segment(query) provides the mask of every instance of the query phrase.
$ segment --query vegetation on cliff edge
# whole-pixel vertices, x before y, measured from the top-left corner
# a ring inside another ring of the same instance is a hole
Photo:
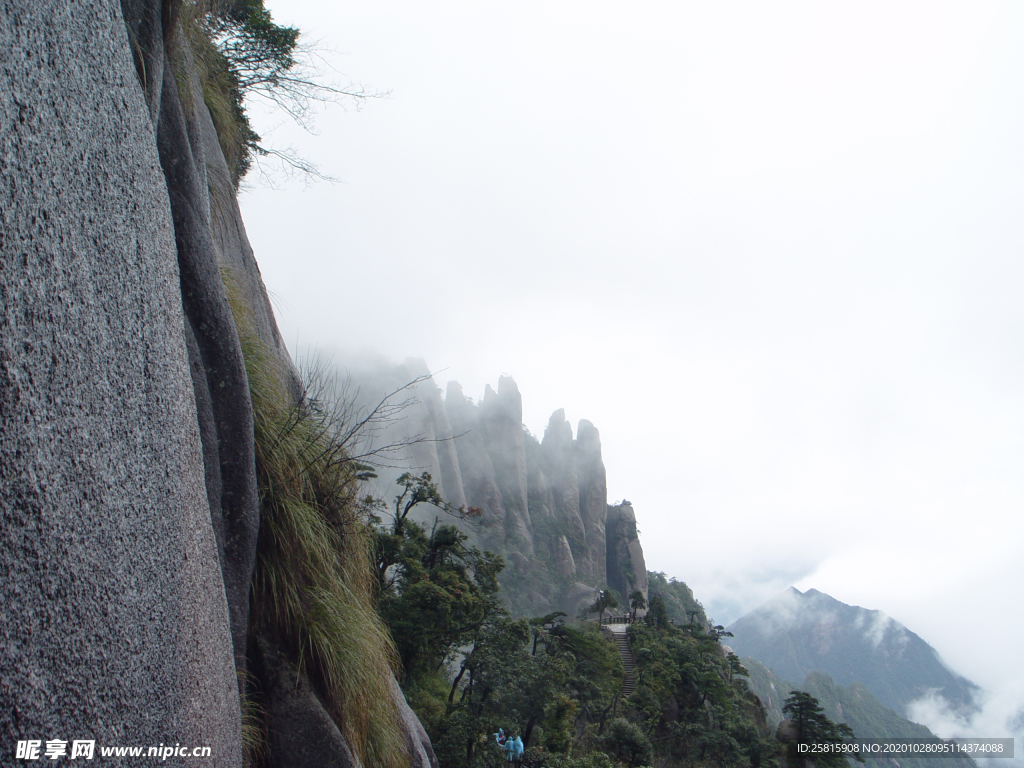
[[[273,156],[282,161],[285,167],[308,176],[327,178],[314,164],[287,150],[274,149],[266,144],[253,128],[247,110],[247,101],[253,97],[264,100],[284,112],[303,128],[311,129],[314,105],[327,102],[360,104],[362,100],[383,95],[351,82],[344,84],[332,81],[323,75],[330,67],[325,51],[306,41],[299,29],[276,23],[262,0],[179,0],[177,10],[202,84],[203,96],[216,128],[220,144],[236,188],[259,157]]]
[[[284,650],[299,671],[306,674],[327,704],[330,713],[363,765],[379,768],[399,768],[409,763],[392,689],[397,658],[391,636],[376,612],[376,587],[371,557],[372,536],[361,516],[357,493],[362,466],[350,460],[345,445],[338,439],[340,425],[332,410],[306,392],[297,401],[284,385],[289,377],[273,353],[257,340],[228,274],[226,279],[242,343],[255,417],[257,473],[261,500],[261,521],[251,599],[250,637],[268,637]]]
[[[773,764],[779,748],[771,737],[760,701],[748,690],[743,665],[719,643],[725,630],[698,622],[675,626],[663,610],[650,613],[646,622],[632,625],[628,631],[639,675],[634,693],[623,695],[625,668],[615,644],[596,621],[571,621],[561,612],[515,621],[504,604],[517,601],[515,593],[503,599],[497,578],[503,566],[501,557],[467,546],[467,536],[439,515],[431,525],[409,519],[414,499],[459,517],[464,512],[447,507],[433,489],[428,474],[402,476],[392,506],[376,506],[375,556],[381,610],[403,659],[402,687],[426,727],[443,768],[494,768],[504,759],[493,737],[499,728],[522,735],[528,765],[561,768],[714,765],[749,767]],[[596,613],[609,607],[607,602],[592,607]]]

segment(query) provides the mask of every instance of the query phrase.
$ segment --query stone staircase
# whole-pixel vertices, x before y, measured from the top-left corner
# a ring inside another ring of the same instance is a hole
[[[622,691],[622,698],[628,698],[635,691],[636,683],[636,666],[634,657],[629,643],[626,624],[611,624],[603,627],[612,637],[616,645],[625,669]]]

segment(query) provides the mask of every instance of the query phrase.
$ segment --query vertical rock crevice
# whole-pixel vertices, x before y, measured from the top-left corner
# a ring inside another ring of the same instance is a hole
[[[254,436],[254,412],[242,344],[254,344],[271,357],[258,364],[272,367],[283,388],[297,404],[308,396],[278,329],[263,281],[245,232],[228,166],[204,94],[187,33],[166,0],[123,0],[129,35],[137,38],[136,67],[143,90],[160,108],[150,110],[155,122],[159,156],[169,194],[179,268],[181,301],[200,430],[202,434],[210,515],[217,537],[224,589],[230,611],[234,654],[239,667],[247,665],[247,654],[255,660],[253,682],[265,707],[270,764],[291,765],[301,753],[313,763],[359,764],[358,752],[344,734],[346,722],[335,722],[322,697],[310,693],[325,683],[316,675],[308,679],[294,659],[276,649],[262,627],[250,628],[249,601],[261,520]],[[393,732],[408,743],[410,764],[429,768],[430,743],[387,669],[375,669],[367,659],[370,675],[381,673],[390,682],[399,716]],[[149,74],[155,64],[164,77],[158,91]],[[304,681],[305,693],[280,681]],[[157,18],[164,27],[157,35]]]
[[[259,504],[256,479],[253,413],[240,340],[221,274],[221,258],[215,243],[210,208],[209,158],[221,155],[218,145],[209,148],[203,120],[210,121],[186,40],[168,2],[157,0],[123,0],[122,9],[137,72],[156,131],[156,145],[170,200],[191,374],[203,446],[207,493],[231,622],[232,644],[237,665],[244,666],[247,643],[249,591],[254,566],[259,523]]]
[[[195,341],[190,369],[201,374],[193,379],[196,399],[212,417],[199,425],[215,431],[204,435],[204,445],[217,445],[217,466],[207,465],[217,476],[207,481],[207,488],[220,493],[209,497],[211,512],[219,536],[220,561],[231,615],[234,652],[240,664],[244,661],[248,622],[248,595],[254,566],[259,522],[258,494],[256,485],[253,413],[239,336],[232,316],[212,240],[208,212],[201,203],[207,199],[204,165],[194,157],[184,112],[171,66],[164,67],[157,144],[170,198],[180,274],[182,302],[188,327]]]

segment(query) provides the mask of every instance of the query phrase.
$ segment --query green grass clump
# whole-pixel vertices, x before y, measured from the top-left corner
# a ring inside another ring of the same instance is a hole
[[[376,581],[370,554],[370,533],[357,512],[358,472],[337,440],[345,425],[336,423],[331,410],[303,396],[297,404],[285,384],[289,377],[273,351],[257,340],[235,291],[228,288],[240,333],[255,416],[256,465],[261,499],[261,520],[250,615],[251,632],[274,638],[318,689],[354,753],[367,768],[397,768],[408,765],[409,758],[392,687],[397,658],[390,635],[377,614],[375,602]]]

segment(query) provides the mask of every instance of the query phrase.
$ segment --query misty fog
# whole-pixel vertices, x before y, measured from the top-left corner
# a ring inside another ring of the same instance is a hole
[[[293,147],[342,183],[255,185],[241,198],[247,226],[285,337],[294,354],[321,349],[341,368],[371,358],[391,372],[408,357],[420,358],[441,391],[455,380],[474,401],[509,374],[522,394],[523,424],[538,438],[556,409],[599,428],[610,499],[633,502],[648,567],[685,580],[717,622],[731,622],[792,584],[890,615],[931,643],[950,666],[988,691],[982,714],[965,725],[934,700],[920,700],[911,714],[938,732],[991,737],[1024,733],[1024,619],[1020,611],[1024,549],[1024,265],[1024,79],[1024,10],[1012,3],[708,4],[390,4],[340,5],[307,0],[268,4],[278,21],[297,25],[339,52],[331,60],[346,76],[388,95],[355,109],[324,109],[310,134],[268,111],[256,127],[272,145]]]

